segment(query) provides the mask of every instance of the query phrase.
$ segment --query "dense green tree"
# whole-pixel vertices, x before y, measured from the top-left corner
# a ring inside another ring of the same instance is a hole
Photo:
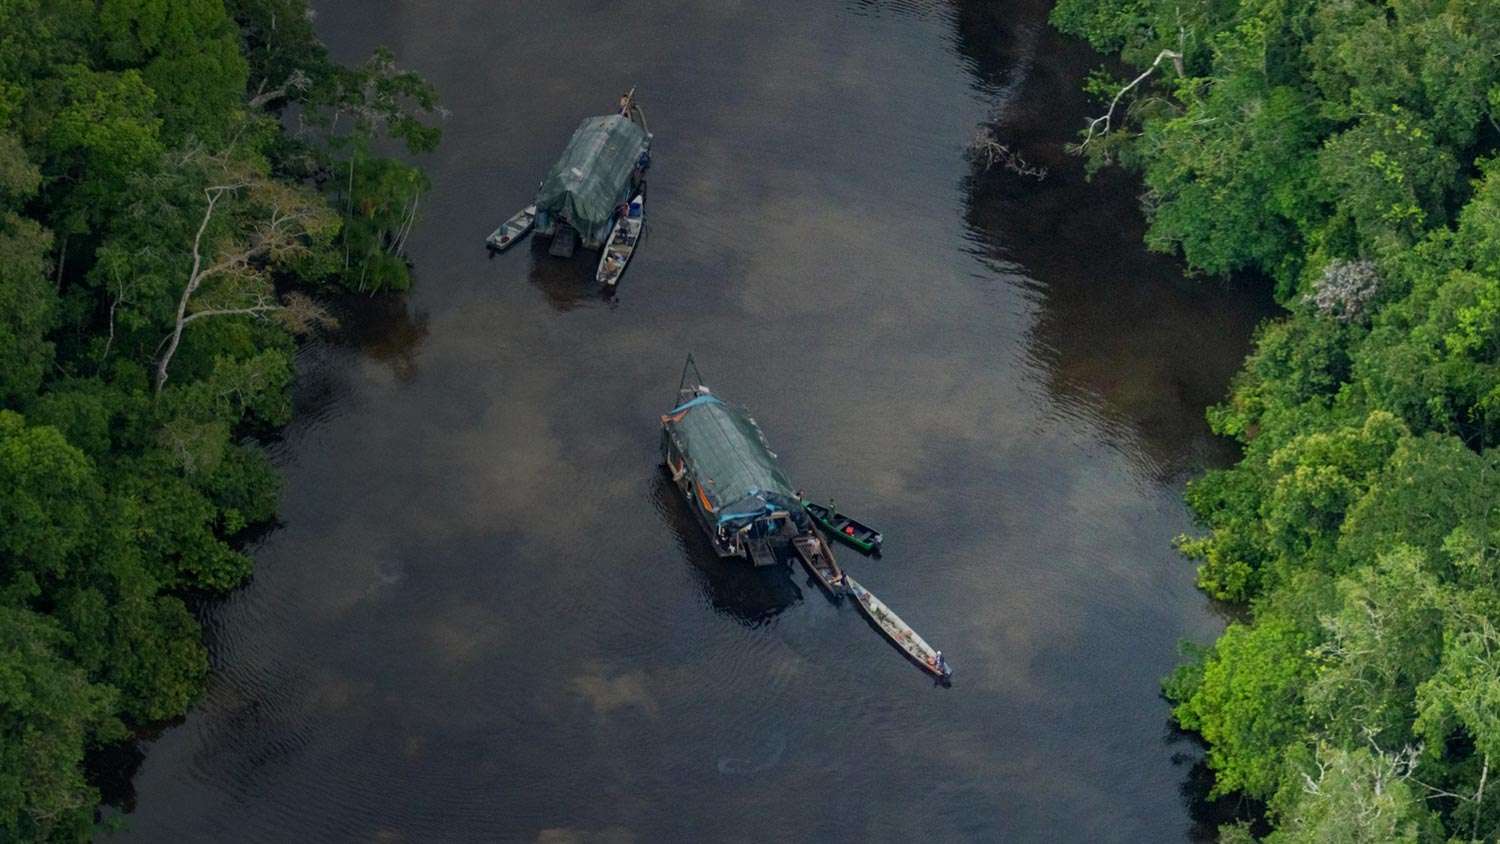
[[[57,94],[56,112],[51,115],[41,144],[48,204],[53,210],[50,223],[68,235],[94,232],[115,213],[122,209],[130,195],[126,189],[133,175],[153,165],[164,151],[160,136],[161,119],[156,114],[156,95],[135,68],[120,72],[99,71],[80,66],[64,68],[55,83]]]
[[[1449,788],[1457,792],[1452,827],[1474,840],[1491,839],[1500,834],[1500,797],[1488,792],[1495,766],[1500,766],[1500,667],[1494,660],[1500,649],[1500,634],[1492,618],[1497,607],[1492,592],[1487,606],[1473,606],[1474,601],[1458,601],[1446,630],[1442,661],[1438,670],[1417,691],[1416,701],[1420,714],[1415,723],[1416,731],[1427,739],[1431,753],[1450,769]],[[1460,776],[1450,776],[1455,769]]]
[[[1139,134],[1117,131],[1103,138],[1090,137],[1085,149],[1098,162],[1118,158],[1140,169],[1147,185],[1148,242],[1158,248],[1180,250],[1189,263],[1213,274],[1253,268],[1275,277],[1282,298],[1289,301],[1329,259],[1399,249],[1446,219],[1458,169],[1490,124],[1500,61],[1486,46],[1500,39],[1500,6],[1481,0],[1366,2],[1362,0],[1203,3],[1188,7],[1165,0],[1061,0],[1052,14],[1055,24],[1144,66],[1165,50],[1182,57],[1178,63],[1158,65],[1156,90],[1132,89],[1119,110],[1139,119]],[[1124,85],[1109,81],[1095,86],[1112,94]]]
[[[14,412],[0,410],[0,487],[7,491],[0,499],[0,558],[5,564],[3,570],[12,581],[25,577],[37,582],[66,577],[88,556],[101,493],[95,471],[89,460],[53,428],[27,426],[24,419]]]
[[[191,133],[204,140],[220,140],[233,124],[237,110],[242,108],[248,68],[240,49],[238,29],[221,0],[102,0],[99,6],[99,43],[108,64],[139,67],[145,82],[156,95],[168,138],[175,139]]]
[[[1303,690],[1314,670],[1308,650],[1312,640],[1292,623],[1277,619],[1264,619],[1254,626],[1230,625],[1201,665],[1178,675],[1172,682],[1172,694],[1181,701],[1173,712],[1182,727],[1200,732],[1212,744],[1208,755],[1217,775],[1215,793],[1242,790],[1253,796],[1265,798],[1276,790],[1286,748],[1302,739],[1307,721],[1300,702]]]
[[[7,213],[0,213],[0,405],[22,405],[36,392],[52,362],[53,344],[46,338],[56,322],[57,296],[47,272],[52,241],[50,234],[34,221]]]
[[[1320,734],[1340,747],[1357,747],[1369,740],[1389,748],[1412,744],[1416,688],[1434,673],[1442,653],[1443,593],[1436,578],[1425,568],[1426,556],[1413,549],[1402,547],[1383,555],[1374,567],[1358,569],[1338,582],[1337,608],[1321,619],[1323,642],[1311,651],[1317,660],[1316,672],[1305,693],[1308,711],[1322,727]]]
[[[87,840],[92,829],[97,792],[85,781],[81,768],[85,748],[95,742],[122,738],[124,729],[115,718],[115,692],[110,687],[90,682],[85,672],[60,654],[67,637],[55,622],[30,611],[0,606],[0,838],[11,841],[56,841]]]
[[[1320,746],[1315,761],[1303,772],[1283,815],[1281,829],[1266,839],[1269,844],[1433,844],[1444,841],[1440,820],[1424,805],[1422,785],[1412,781],[1414,762],[1410,753],[1389,753],[1358,746],[1351,750]]]

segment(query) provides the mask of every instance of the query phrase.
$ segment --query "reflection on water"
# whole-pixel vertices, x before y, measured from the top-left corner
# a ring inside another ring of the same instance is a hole
[[[1137,184],[1113,169],[1086,181],[1079,161],[1066,155],[1065,144],[1076,140],[1079,123],[1059,116],[1085,114],[1098,106],[1083,95],[1077,78],[1099,59],[1083,45],[1045,28],[1026,28],[1015,38],[1001,37],[1014,10],[994,4],[960,3],[960,50],[973,57],[980,80],[1002,92],[994,116],[997,136],[1029,164],[1047,168],[1049,175],[1038,181],[995,167],[986,172],[977,165],[968,180],[965,215],[980,255],[1015,274],[1038,312],[1029,333],[1029,357],[1044,374],[1059,416],[1098,420],[1144,475],[1166,484],[1234,458],[1233,444],[1210,435],[1201,409],[1223,398],[1226,381],[1240,366],[1254,325],[1272,309],[1266,292],[1215,281],[1184,279],[1175,259],[1119,246],[1143,241],[1144,225],[1133,194]],[[1030,68],[1037,50],[1049,58],[1037,71],[1014,76],[1016,67]],[[1026,108],[1028,103],[1048,103],[1051,108]]]
[[[737,558],[723,559],[718,557],[680,492],[663,471],[656,471],[652,486],[652,498],[658,512],[671,529],[684,558],[691,567],[709,606],[751,628],[767,624],[778,615],[802,600],[804,596],[792,579],[793,568],[778,566],[754,567]]]
[[[1180,637],[1207,638],[1219,624],[1169,540],[1191,524],[1179,498],[1182,473],[1219,457],[1201,408],[1221,393],[1259,308],[1238,293],[1184,283],[1175,265],[1141,254],[1133,185],[1110,175],[1090,186],[1058,146],[1089,110],[1076,89],[1097,58],[1046,29],[1044,0],[1010,3],[916,0],[639,3],[321,0],[317,24],[339,57],[358,60],[380,42],[437,84],[452,111],[442,147],[428,162],[433,188],[408,244],[419,282],[408,297],[350,303],[343,330],[298,352],[297,418],[272,451],[286,478],[279,525],[256,543],[254,581],[204,610],[215,673],[207,698],[182,725],[146,742],[126,841],[722,839],[889,840],[1174,840],[1195,822],[1179,791],[1195,750],[1161,740],[1167,709],[1157,694]],[[847,603],[813,600],[801,569],[765,571],[718,559],[658,466],[659,420],[689,350],[766,428],[789,475],[818,497],[835,496],[888,537],[881,560],[841,553],[838,561],[959,666],[960,683],[940,694]],[[608,307],[592,279],[596,252],[554,260],[539,243],[488,259],[482,240],[533,188],[581,116],[598,112],[635,83],[655,131],[650,236]],[[1041,184],[975,171],[962,152],[976,126],[991,119],[1028,160],[1053,170]]]
[[[406,294],[375,297],[358,297],[349,295],[335,303],[341,329],[334,336],[335,345],[352,345],[368,358],[386,365],[397,379],[405,381],[416,376],[419,356],[429,333],[429,315],[423,310],[414,311]]]
[[[531,262],[527,278],[530,283],[543,293],[547,303],[560,312],[567,312],[577,308],[607,303],[610,299],[605,290],[595,281],[599,252],[579,246],[571,257],[565,258],[551,256],[548,251],[552,239],[532,236],[529,251],[515,250]],[[503,253],[494,260],[506,260],[511,253]]]

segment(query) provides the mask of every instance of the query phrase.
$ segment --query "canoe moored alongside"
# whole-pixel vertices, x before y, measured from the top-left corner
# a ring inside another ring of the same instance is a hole
[[[845,575],[844,581],[860,609],[893,644],[925,671],[944,682],[951,678],[952,670],[940,652],[933,648],[881,601],[852,578]]]
[[[803,506],[812,517],[825,531],[846,544],[866,554],[879,554],[883,538],[880,532],[845,515],[828,506],[817,504],[810,501],[804,501]]]
[[[792,538],[792,544],[804,566],[830,597],[836,599],[845,594],[844,575],[832,556],[831,550],[825,541],[814,532]]]
[[[534,204],[526,207],[508,219],[486,238],[486,244],[492,251],[503,251],[525,237],[532,229],[535,222],[537,210]]]
[[[644,224],[644,193],[638,193],[629,202],[626,214],[617,220],[603,249],[596,276],[598,282],[608,288],[613,288],[617,285],[637,246]]]

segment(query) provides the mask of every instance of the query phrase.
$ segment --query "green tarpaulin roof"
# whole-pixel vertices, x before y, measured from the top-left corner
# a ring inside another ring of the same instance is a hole
[[[610,220],[617,205],[624,200],[631,173],[649,141],[644,129],[624,116],[616,114],[587,118],[581,122],[558,161],[548,172],[536,196],[536,208],[568,220],[582,233],[594,231]]]
[[[667,423],[685,457],[689,470],[700,487],[710,496],[720,522],[761,515],[772,507],[785,506],[793,501],[791,483],[778,465],[757,424],[741,409],[727,405],[714,396],[706,395],[695,399],[674,410]]]

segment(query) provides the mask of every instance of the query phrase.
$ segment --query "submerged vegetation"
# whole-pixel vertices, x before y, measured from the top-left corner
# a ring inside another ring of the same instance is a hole
[[[92,834],[99,795],[84,774],[85,755],[139,726],[182,715],[202,690],[208,665],[199,627],[183,597],[231,588],[247,578],[251,565],[234,540],[274,515],[279,481],[254,439],[289,421],[294,335],[330,321],[315,299],[322,289],[399,290],[410,284],[401,250],[426,181],[417,169],[373,152],[381,138],[399,140],[412,153],[433,148],[438,132],[422,119],[437,110],[432,88],[381,52],[354,69],[333,64],[313,34],[304,0],[0,0],[0,724],[0,840],[79,840]]]
[[[1187,498],[1206,533],[1179,541],[1210,596],[1247,605],[1250,613],[1165,682],[1179,724],[1204,736],[1218,794],[1239,793],[1266,803],[1273,841],[1388,841],[1493,840],[1500,832],[1500,644],[1500,62],[1500,5],[1488,0],[1247,0],[1191,4],[1154,0],[1062,0],[1052,13],[1055,24],[1151,73],[1091,81],[1111,112],[1087,130],[1079,148],[1094,167],[1117,161],[1142,175],[1151,247],[1180,253],[1196,271],[1244,274],[1271,283],[1288,314],[1265,325],[1228,401],[1209,413],[1214,429],[1244,443],[1241,463],[1193,482]],[[1248,826],[1226,827],[1225,840],[1247,840]]]

